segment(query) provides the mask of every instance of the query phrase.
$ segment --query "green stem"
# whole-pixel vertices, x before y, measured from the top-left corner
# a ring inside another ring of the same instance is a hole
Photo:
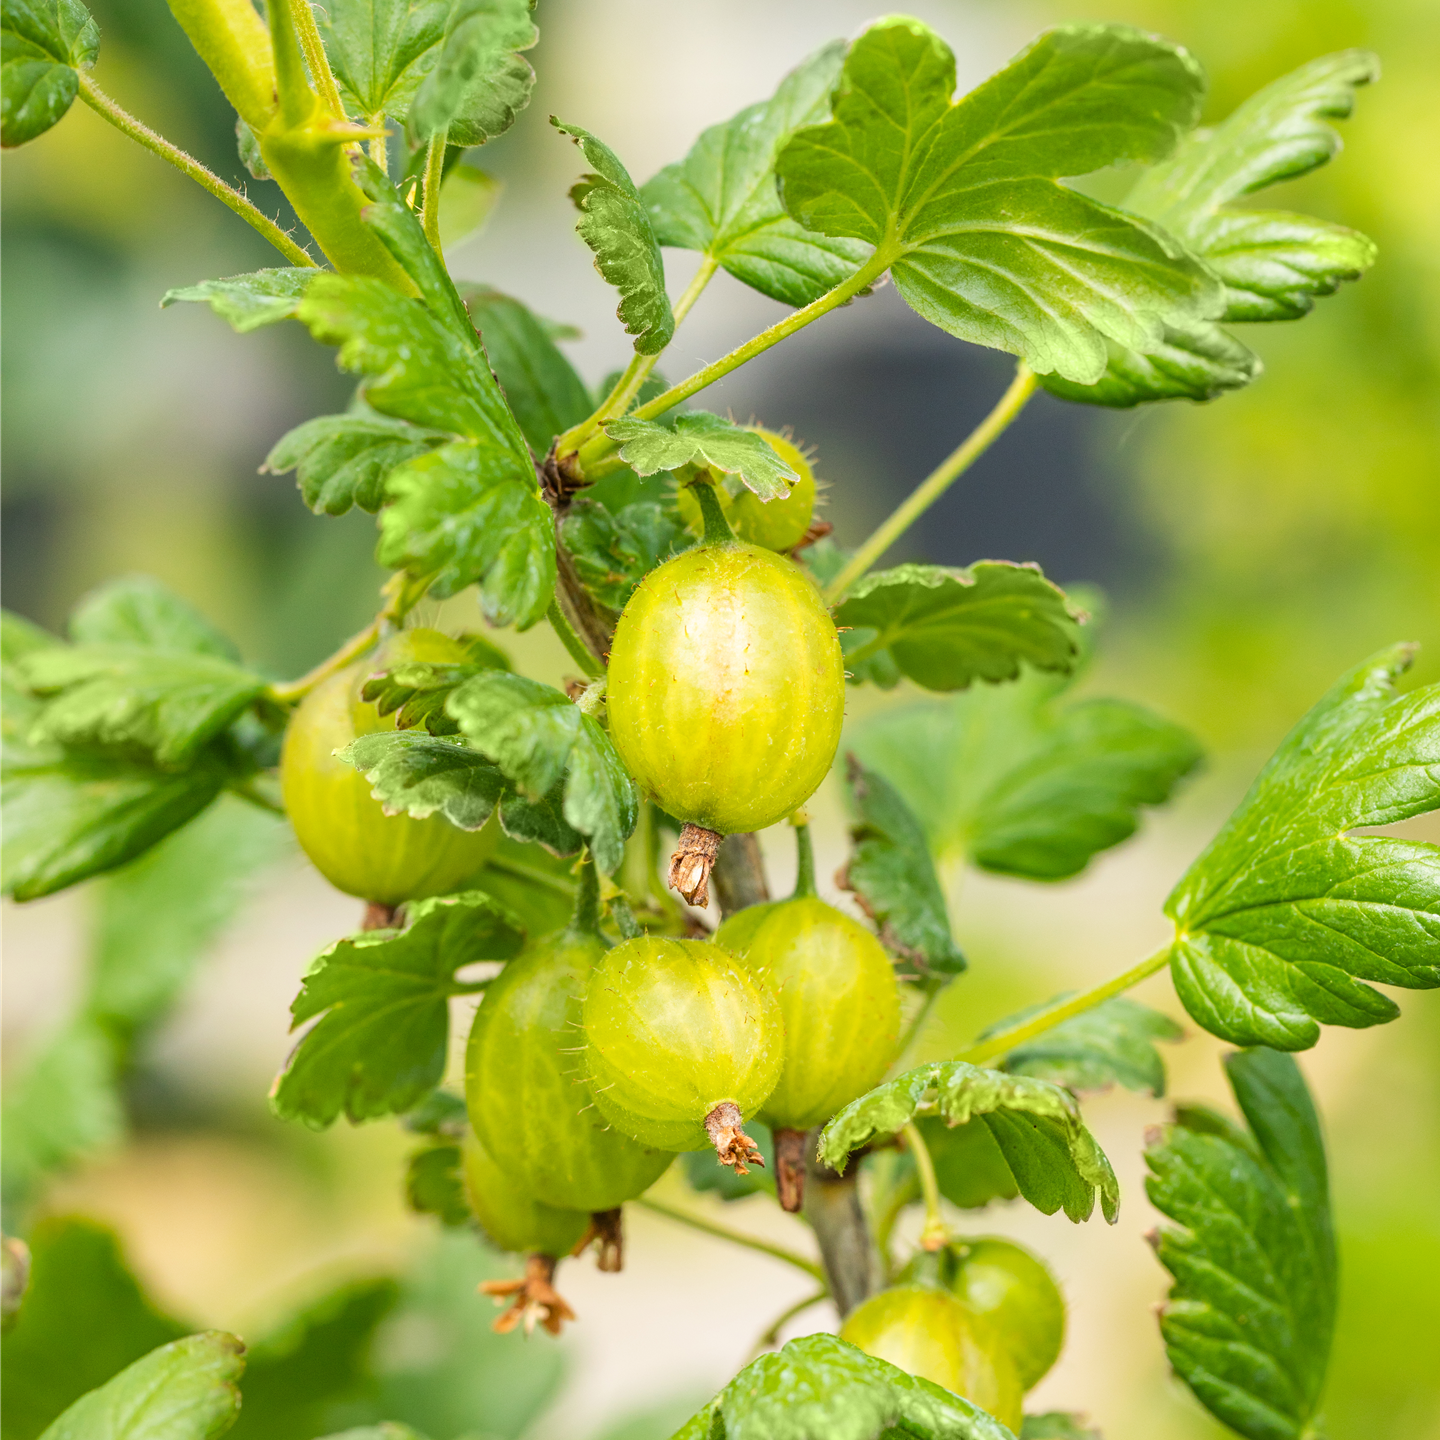
[[[588,678],[595,679],[605,674],[603,666],[583,643],[563,613],[557,600],[552,601],[545,615],[567,652]]]
[[[269,32],[251,0],[169,0],[169,7],[175,19],[239,116],[257,133],[267,125],[274,111],[276,84]]]
[[[379,635],[380,621],[379,617],[348,640],[332,655],[296,680],[271,684],[266,692],[269,699],[283,705],[296,703],[319,685],[365,653],[375,645]]]
[[[422,228],[435,253],[444,259],[440,236],[440,195],[446,146],[446,134],[442,131],[431,138],[428,144],[423,180],[422,199]]]
[[[724,514],[713,484],[710,480],[702,478],[691,483],[690,488],[698,503],[704,522],[704,529],[701,543],[705,546],[714,546],[734,543],[736,538]]]
[[[943,1246],[949,1238],[949,1230],[943,1215],[939,1185],[931,1155],[918,1127],[913,1121],[905,1125],[903,1132],[907,1148],[915,1164],[925,1206],[926,1218],[920,1241],[923,1250],[935,1250]]]
[[[643,938],[646,933],[636,917],[627,897],[622,893],[613,894],[608,903],[609,912],[624,940]]]
[[[291,9],[292,20],[304,55],[311,79],[327,109],[338,119],[346,119],[337,83],[333,74],[314,16],[310,0],[296,0]]]
[[[713,1236],[770,1256],[801,1270],[824,1285],[826,1277],[819,1265],[786,1248],[742,1233],[643,1195],[630,1203]]]
[[[793,823],[797,846],[797,878],[792,898],[812,898],[818,895],[815,876],[813,840],[808,820]]]
[[[243,219],[262,235],[295,266],[314,267],[316,263],[309,254],[243,195],[228,185],[187,153],[152,130],[126,111],[100,89],[86,72],[79,71],[80,96],[95,111],[123,133],[191,178]]]
[[[388,133],[386,126],[386,118],[383,111],[370,117],[369,128],[373,133],[368,146],[370,158],[380,170],[388,176],[389,172]]]
[[[958,1054],[954,1059],[977,1065],[1008,1052],[1024,1042],[1132,987],[1162,969],[1170,959],[1173,945],[1168,944],[1153,955],[1126,972],[1102,984],[1050,1007],[1025,1021],[977,1042]]]
[[[779,1315],[758,1340],[753,1353],[757,1354],[778,1344],[781,1330],[792,1319],[820,1302],[830,1298],[829,1286],[825,1286],[815,1292],[790,1306]]]
[[[825,602],[833,605],[946,490],[961,475],[979,458],[1019,414],[1036,387],[1036,377],[1023,362],[1019,361],[1013,381],[994,408],[976,428],[871,535],[824,591]]]
[[[888,267],[893,257],[889,249],[881,247],[848,279],[810,304],[796,311],[633,412],[639,419],[653,419],[831,311],[846,303],[874,282]],[[577,450],[580,472],[589,474],[588,467],[614,449],[614,442],[602,434],[585,441]]]
[[[574,906],[568,929],[574,932],[586,935],[599,935],[600,897],[598,873],[593,858],[587,849],[581,854]]]

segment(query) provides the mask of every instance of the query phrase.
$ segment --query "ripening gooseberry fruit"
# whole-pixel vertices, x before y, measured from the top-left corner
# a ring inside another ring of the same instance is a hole
[[[462,1142],[462,1172],[467,1198],[484,1234],[498,1249],[526,1254],[526,1274],[517,1281],[485,1281],[480,1288],[500,1300],[511,1299],[511,1305],[494,1323],[494,1330],[503,1334],[523,1322],[528,1333],[538,1321],[553,1334],[559,1333],[564,1321],[575,1318],[572,1310],[552,1286],[557,1261],[579,1245],[591,1227],[589,1217],[582,1212],[552,1208],[535,1201],[491,1155],[472,1132]]]
[[[771,1095],[783,1063],[783,1026],[777,1002],[764,985],[713,942],[646,937],[629,940],[609,951],[591,975],[583,1006],[586,1069],[597,1107],[613,1125],[641,1143],[676,1151],[698,1150],[712,1144],[720,1160],[744,1174],[760,1152],[741,1126]]]
[[[586,985],[608,947],[596,930],[596,882],[593,864],[585,866],[576,914],[568,929],[532,944],[488,985],[471,1029],[466,1062],[466,1100],[471,1123],[485,1148],[528,1193],[548,1205],[588,1212],[608,1212],[647,1189],[671,1163],[673,1153],[646,1147],[608,1124],[590,1098],[580,1057],[582,1046],[581,1016]],[[602,1250],[601,1269],[620,1269],[618,1249],[613,1255]]]
[[[760,426],[748,426],[768,443],[799,477],[786,495],[766,502],[745,487],[733,496],[723,484],[716,486],[716,494],[726,518],[738,539],[777,552],[791,552],[806,535],[814,516],[817,488],[814,473],[804,453],[787,437]],[[677,498],[680,515],[693,534],[701,535],[704,523],[699,504],[688,486],[680,490]]]
[[[290,719],[281,750],[282,800],[301,847],[324,876],[340,890],[380,905],[393,907],[409,899],[448,893],[462,887],[489,855],[497,840],[493,823],[476,832],[463,832],[439,815],[420,820],[403,815],[387,816],[362,773],[333,754],[361,734],[395,727],[395,717],[384,717],[359,699],[360,685],[374,671],[411,660],[453,662],[464,658],[460,643],[434,630],[418,629],[398,633],[367,658],[327,679],[306,696]]]
[[[752,934],[745,922],[750,910],[741,911],[717,929],[715,941],[740,956],[777,997],[784,1023],[785,1061],[779,1080],[759,1117],[774,1129],[778,1193],[784,1209],[798,1213],[803,1202],[805,1132],[878,1083],[896,1056],[900,1025],[900,992],[892,963],[872,933],[816,895],[809,827],[795,827],[801,859],[795,897],[768,907]]]
[[[868,1353],[944,1387],[979,1406],[1018,1434],[1022,1421],[1023,1392],[1008,1351],[989,1323],[946,1292],[927,1285],[901,1285],[883,1291],[860,1304],[845,1320],[839,1335]]]
[[[648,573],[627,604],[614,634],[608,672],[607,703],[611,735],[626,766],[644,791],[686,826],[671,862],[670,883],[694,904],[707,903],[709,870],[722,835],[763,828],[783,819],[810,797],[831,766],[839,741],[845,698],[844,671],[836,629],[812,583],[794,562],[733,537],[709,484],[693,487],[707,516],[706,541]]]

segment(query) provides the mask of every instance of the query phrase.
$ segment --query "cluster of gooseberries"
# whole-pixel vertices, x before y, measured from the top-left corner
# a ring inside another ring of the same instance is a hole
[[[573,1313],[553,1285],[558,1259],[596,1244],[601,1270],[621,1268],[620,1207],[652,1186],[679,1152],[710,1150],[741,1174],[764,1159],[744,1125],[755,1120],[772,1129],[780,1204],[802,1211],[809,1132],[882,1080],[900,1049],[901,993],[894,966],[872,931],[818,897],[804,806],[831,767],[839,742],[846,686],[837,630],[809,574],[792,556],[812,530],[816,485],[807,457],[784,437],[761,431],[799,477],[787,496],[762,506],[747,490],[731,495],[709,471],[693,472],[677,497],[681,516],[701,540],[644,576],[619,618],[607,664],[608,727],[618,752],[648,800],[682,826],[668,879],[695,906],[708,907],[708,874],[722,837],[794,819],[800,860],[794,896],[737,910],[709,936],[632,933],[617,944],[603,933],[601,897],[593,863],[579,863],[576,906],[566,929],[533,942],[488,985],[468,1039],[462,1171],[471,1211],[496,1247],[527,1256],[524,1278],[483,1287],[511,1304],[495,1325],[559,1328]],[[367,677],[408,662],[458,663],[465,646],[433,629],[407,629],[313,689],[290,720],[282,757],[283,796],[301,846],[333,885],[368,902],[366,925],[390,925],[404,901],[462,890],[495,850],[495,822],[469,834],[443,819],[387,815],[360,772],[336,756],[355,736],[396,724],[360,695]],[[893,1286],[861,1304],[845,1321],[844,1339],[959,1393],[1018,1426],[1021,1396],[1056,1359],[1065,1310],[1054,1281],[1036,1257],[1005,1241],[987,1240],[922,1251]]]

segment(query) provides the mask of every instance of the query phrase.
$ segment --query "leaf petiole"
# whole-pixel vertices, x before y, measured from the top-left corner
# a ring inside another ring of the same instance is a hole
[[[343,121],[346,117],[339,91],[309,0],[290,6],[290,18],[302,50],[312,83],[327,107],[336,118]]]
[[[423,181],[421,212],[423,230],[435,253],[443,259],[443,252],[440,235],[440,194],[446,145],[446,131],[441,131],[432,137],[428,143]]]
[[[770,1256],[801,1270],[823,1284],[827,1278],[819,1265],[784,1247],[750,1236],[661,1201],[642,1195],[630,1203],[715,1237]]]
[[[939,1185],[933,1161],[923,1136],[913,1120],[904,1126],[903,1133],[906,1147],[915,1164],[927,1215],[920,1239],[921,1248],[930,1252],[943,1248],[950,1238],[950,1232],[943,1215]]]
[[[557,600],[552,601],[545,615],[572,660],[580,667],[587,678],[597,679],[604,675],[604,667],[588,649],[566,617]]]
[[[990,446],[1018,415],[1036,388],[1037,378],[1022,360],[1008,389],[991,411],[971,433],[872,534],[824,590],[823,596],[827,603],[834,604],[890,547]]]

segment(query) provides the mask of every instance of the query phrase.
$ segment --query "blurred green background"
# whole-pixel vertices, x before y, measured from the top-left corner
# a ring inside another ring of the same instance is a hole
[[[1342,126],[1346,151],[1322,172],[1274,192],[1274,203],[1341,220],[1378,240],[1380,264],[1299,324],[1244,328],[1268,371],[1253,388],[1212,405],[1096,414],[1042,397],[907,543],[906,554],[957,564],[984,556],[1041,561],[1058,581],[1099,581],[1111,596],[1100,659],[1085,686],[1145,701],[1200,733],[1211,764],[1170,810],[1076,881],[1040,890],[1009,881],[953,876],[956,929],[972,960],[924,1045],[943,1055],[1007,1009],[1131,963],[1160,937],[1158,902],[1282,733],[1342,669],[1397,638],[1423,641],[1416,678],[1440,677],[1440,135],[1440,14],[1431,0],[1117,0],[1102,6],[936,2],[911,7],[953,42],[964,86],[983,78],[1044,25],[1068,19],[1131,20],[1186,44],[1210,72],[1214,117],[1303,60],[1350,45],[1377,50],[1385,75]],[[311,1135],[270,1119],[263,1090],[286,1048],[285,1009],[307,959],[355,919],[266,824],[222,814],[213,843],[248,873],[190,946],[205,955],[165,1028],[143,1038],[120,1114],[98,1114],[64,1166],[65,1137],[6,1134],[27,1175],[25,1222],[78,1209],[112,1224],[161,1311],[261,1337],[299,1304],[357,1277],[400,1276],[402,1292],[380,1335],[383,1406],[442,1440],[468,1435],[595,1436],[654,1406],[615,1438],[657,1436],[739,1366],[767,1321],[798,1295],[785,1274],[654,1222],[636,1225],[629,1270],[613,1282],[570,1266],[581,1323],[567,1343],[492,1337],[472,1280],[504,1262],[447,1250],[401,1207],[396,1176],[405,1144],[389,1125]],[[286,478],[256,473],[268,446],[295,422],[343,405],[350,385],[297,326],[238,337],[198,307],[157,309],[166,288],[273,263],[263,243],[213,200],[78,106],[54,132],[4,160],[4,604],[53,627],[85,589],[117,573],[147,570],[193,600],[275,674],[298,674],[375,610],[372,521],[310,517]],[[591,384],[624,358],[612,300],[570,229],[575,152],[544,123],[552,110],[605,136],[640,179],[683,152],[696,132],[762,95],[805,53],[874,13],[851,0],[700,0],[679,8],[654,0],[540,0],[539,88],[521,123],[477,158],[508,186],[489,229],[450,256],[455,273],[492,283],[585,333],[570,352]],[[1440,1425],[1440,1004],[1410,994],[1402,1020],[1375,1032],[1332,1032],[1303,1061],[1329,1121],[1344,1270],[1343,1305],[1328,1410],[1333,1438],[1436,1440]],[[853,544],[994,401],[1009,366],[928,329],[883,290],[731,377],[713,403],[795,430],[818,449],[838,539]],[[1074,1304],[1069,1351],[1038,1397],[1057,1408],[1089,1409],[1111,1439],[1181,1440],[1219,1433],[1167,1376],[1149,1308],[1164,1280],[1139,1237],[1155,1221],[1139,1185],[1140,1136],[1164,1105],[1109,1096],[1089,1108],[1126,1187],[1127,1215],[1115,1232],[1000,1211],[978,1223],[1033,1242],[1059,1269]],[[279,191],[240,172],[229,111],[160,0],[102,0],[99,84],[275,213]],[[7,912],[6,1074],[13,1083],[57,1041],[105,952],[115,902],[101,886]],[[664,365],[677,374],[769,323],[777,307],[722,279],[683,329]],[[1174,1053],[1173,1090],[1223,1101],[1214,1044],[1194,1037]],[[532,674],[558,679],[563,657],[547,632],[513,644]],[[823,872],[842,860],[839,797],[824,792]],[[750,1201],[731,1217],[800,1245],[790,1221]],[[340,1419],[381,1402],[359,1391],[335,1401]],[[1163,978],[1142,997],[1179,1014]],[[693,261],[667,251],[675,294]],[[462,597],[445,618],[475,625],[474,605]],[[900,696],[855,698],[856,715]],[[1433,817],[1406,832],[1440,839]]]

